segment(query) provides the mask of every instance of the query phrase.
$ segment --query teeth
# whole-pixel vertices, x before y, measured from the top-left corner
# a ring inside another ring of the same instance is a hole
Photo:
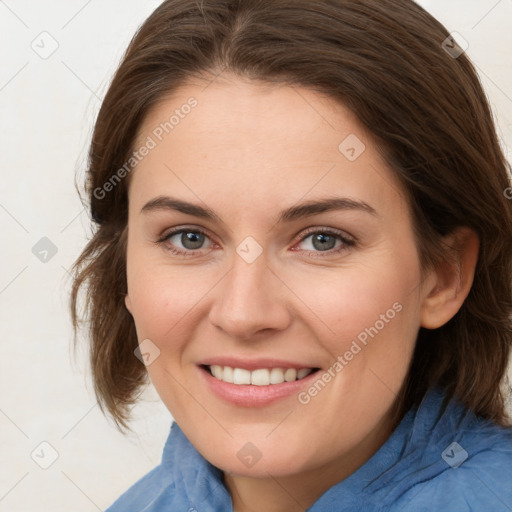
[[[229,367],[224,367],[222,370],[222,367],[218,367],[221,369],[221,374],[218,378],[228,383],[232,383],[234,382],[234,378],[233,374],[234,374],[233,368]]]
[[[239,385],[246,385],[250,384],[259,386],[263,386],[275,384],[279,384],[285,382],[290,382],[301,379],[312,373],[313,369],[305,368],[296,369],[290,368],[284,369],[280,368],[264,369],[259,369],[252,371],[239,368],[234,368],[227,366],[213,365],[209,367],[213,376],[219,380],[229,383],[233,383]]]
[[[254,371],[253,372],[252,370],[250,380],[251,378],[251,384],[261,386],[270,384],[270,373],[268,369],[259,369]]]
[[[284,373],[284,380],[288,382],[293,381],[295,381],[297,377],[297,370],[293,369],[287,369]]]
[[[299,380],[305,377],[311,373],[311,370],[309,369],[301,369],[297,371],[297,379]]]
[[[214,377],[221,380],[223,379],[223,369],[221,366],[215,365],[213,365],[209,367]]]
[[[233,369],[233,383],[236,384],[242,385],[243,384],[250,384],[251,382],[251,372],[247,370],[238,368]]]
[[[278,384],[283,382],[287,379],[286,378],[285,372],[278,368],[272,368],[270,372],[270,384]]]

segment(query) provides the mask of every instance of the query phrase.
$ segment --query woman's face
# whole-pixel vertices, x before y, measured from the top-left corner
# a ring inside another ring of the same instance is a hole
[[[247,476],[286,476],[326,468],[358,467],[382,444],[392,431],[391,411],[411,359],[429,281],[422,282],[409,209],[400,188],[366,130],[346,107],[307,89],[257,84],[234,79],[184,86],[154,108],[145,119],[135,145],[140,159],[132,173],[130,186],[127,261],[128,294],[125,303],[134,317],[139,341],[153,385],[183,431],[205,458],[225,471]]]

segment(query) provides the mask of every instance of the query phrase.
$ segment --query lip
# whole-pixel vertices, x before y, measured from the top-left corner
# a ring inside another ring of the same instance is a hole
[[[250,385],[240,385],[229,383],[219,380],[211,375],[209,371],[202,366],[198,366],[198,370],[207,387],[218,397],[236,406],[250,408],[263,407],[297,394],[304,388],[309,386],[313,379],[317,378],[318,371],[315,371],[302,379],[290,382],[286,382],[264,386]],[[282,367],[298,368],[297,366],[267,366],[263,365],[253,369],[263,368]],[[232,366],[229,364],[224,364],[224,366]],[[240,366],[235,366],[238,368],[244,368]],[[299,368],[305,368],[299,365]]]

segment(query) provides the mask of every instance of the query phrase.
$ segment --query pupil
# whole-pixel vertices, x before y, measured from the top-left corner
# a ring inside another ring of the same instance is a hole
[[[184,247],[188,249],[195,249],[200,248],[203,242],[204,237],[201,233],[189,232],[183,232],[181,237],[181,241]]]
[[[331,249],[335,246],[335,242],[334,238],[329,235],[319,234],[317,234],[317,235],[313,237],[313,245],[316,249],[325,250]]]

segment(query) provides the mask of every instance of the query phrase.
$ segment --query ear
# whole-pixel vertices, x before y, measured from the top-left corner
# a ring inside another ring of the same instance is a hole
[[[421,307],[420,322],[422,327],[433,329],[440,327],[449,321],[459,310],[470,291],[473,282],[479,249],[479,238],[473,230],[467,227],[462,227],[446,237],[444,241],[447,247],[447,256],[433,271],[432,279],[429,283],[429,288]]]
[[[127,293],[125,296],[125,305],[128,311],[132,314],[131,303],[130,297]]]

